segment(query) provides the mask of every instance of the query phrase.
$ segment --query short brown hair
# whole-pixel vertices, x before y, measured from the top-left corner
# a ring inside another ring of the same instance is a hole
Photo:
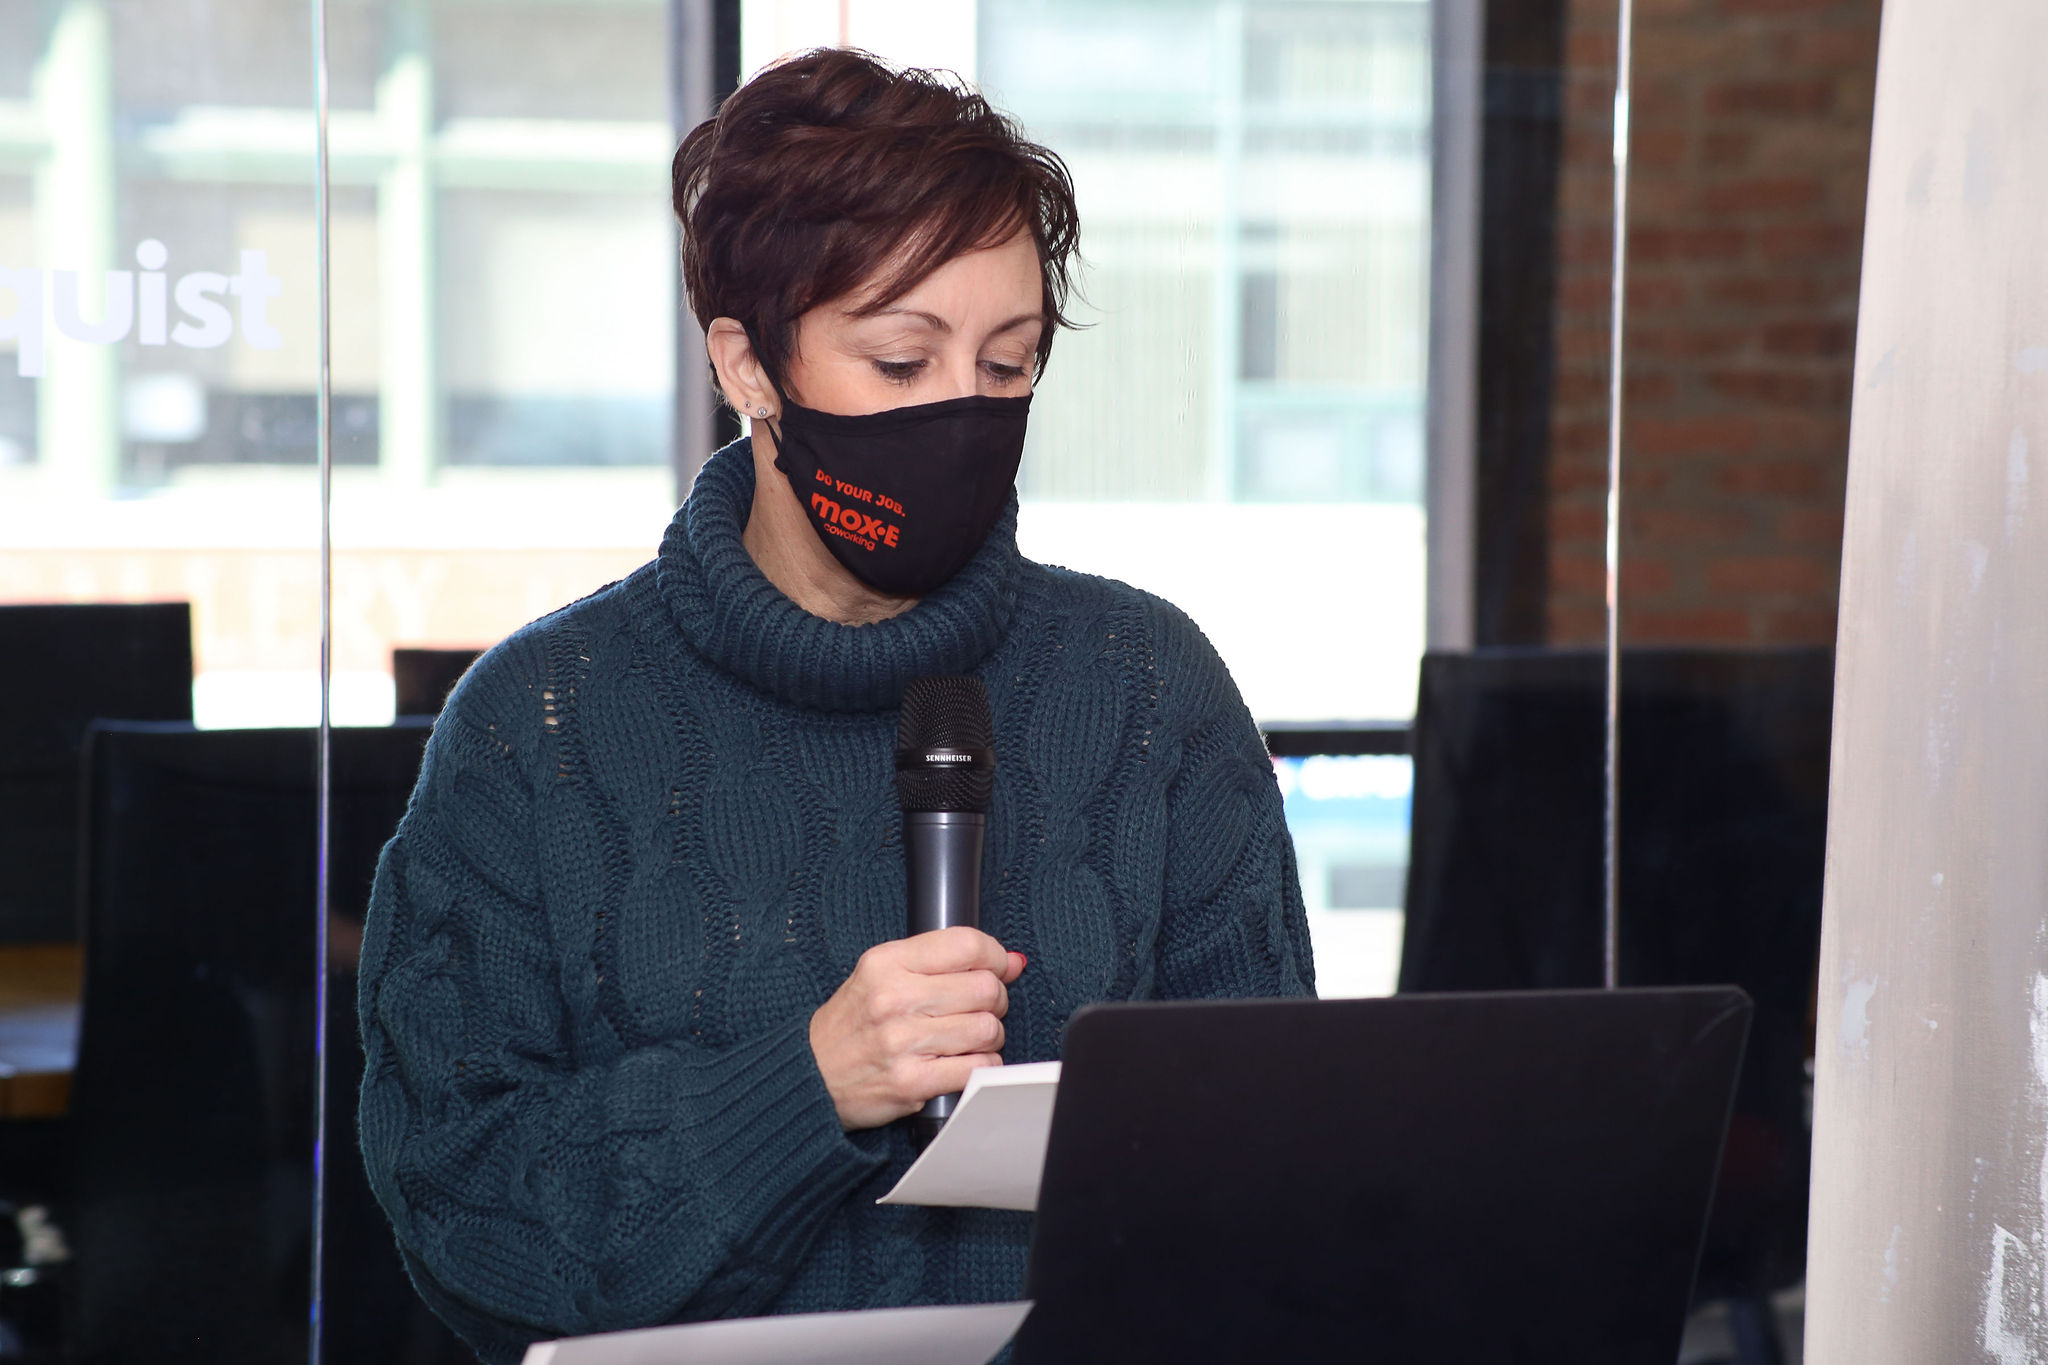
[[[701,325],[728,316],[745,325],[760,362],[779,386],[793,354],[797,322],[810,309],[874,283],[861,311],[884,309],[955,255],[1003,242],[1020,228],[1030,231],[1039,256],[1047,324],[1037,348],[1036,369],[1042,374],[1056,327],[1073,325],[1065,314],[1079,229],[1072,182],[1065,164],[949,73],[891,68],[868,53],[845,49],[817,49],[769,67],[725,100],[715,115],[688,134],[673,160],[673,204],[682,228],[682,269],[687,298]]]

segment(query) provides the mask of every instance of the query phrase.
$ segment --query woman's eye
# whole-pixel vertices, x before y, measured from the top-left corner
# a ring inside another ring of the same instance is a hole
[[[915,377],[924,366],[924,362],[920,360],[902,361],[877,360],[874,363],[877,370],[884,378],[893,382],[907,382]]]
[[[984,370],[993,378],[999,382],[1013,382],[1022,378],[1025,372],[1022,366],[989,361],[984,363]]]

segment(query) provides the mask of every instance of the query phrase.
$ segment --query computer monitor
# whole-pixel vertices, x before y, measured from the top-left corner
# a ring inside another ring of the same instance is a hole
[[[59,942],[77,937],[76,886],[80,748],[87,727],[96,717],[169,722],[192,720],[193,657],[189,606],[185,603],[0,605],[0,714],[7,718],[9,740],[0,747],[0,943]]]
[[[76,1157],[72,1272],[78,1295],[73,1334],[82,1359],[282,1362],[306,1359],[311,1243],[316,920],[315,733],[301,729],[200,731],[184,725],[109,724],[89,736],[84,900],[87,941],[83,1027],[70,1107]],[[378,853],[404,813],[430,726],[415,720],[386,728],[335,729],[332,748],[331,901],[324,1343],[326,1360],[445,1362],[473,1359],[418,1301],[363,1174],[354,1124],[361,1072],[350,939],[358,943]]]

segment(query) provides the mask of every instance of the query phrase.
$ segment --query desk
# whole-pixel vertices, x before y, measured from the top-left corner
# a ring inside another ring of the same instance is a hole
[[[50,1118],[64,1115],[77,1048],[82,986],[82,950],[74,944],[0,946],[0,1118]]]

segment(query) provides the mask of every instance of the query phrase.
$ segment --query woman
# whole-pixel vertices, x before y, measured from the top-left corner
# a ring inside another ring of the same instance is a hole
[[[674,163],[687,286],[720,388],[753,433],[711,457],[649,566],[511,636],[470,670],[438,721],[411,808],[381,860],[367,931],[359,997],[368,1058],[360,1127],[369,1173],[423,1294],[490,1361],[512,1362],[533,1339],[723,1316],[1013,1298],[1020,1293],[1029,1219],[1005,1212],[876,1207],[914,1153],[902,1119],[982,1065],[1054,1059],[1070,1013],[1091,1000],[1305,994],[1313,978],[1291,847],[1263,743],[1219,659],[1187,617],[1139,590],[1020,559],[1013,486],[1030,392],[1062,317],[1076,224],[1065,168],[970,93],[852,52],[823,51],[768,69],[689,136]],[[912,678],[960,672],[984,680],[996,722],[997,783],[985,867],[982,926],[904,939],[904,874],[892,763],[897,701]]]

